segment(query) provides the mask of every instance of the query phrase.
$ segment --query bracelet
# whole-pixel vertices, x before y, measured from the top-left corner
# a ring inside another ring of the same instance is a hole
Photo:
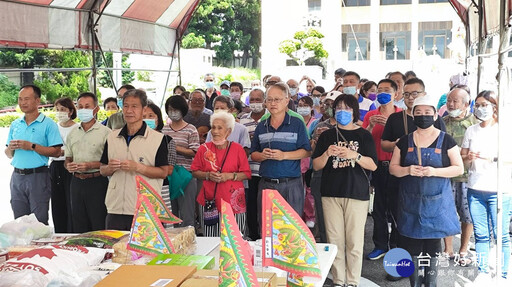
[[[236,171],[233,175],[233,181],[236,181],[237,179],[237,175]]]
[[[205,178],[208,182],[209,178],[209,172],[206,172]]]

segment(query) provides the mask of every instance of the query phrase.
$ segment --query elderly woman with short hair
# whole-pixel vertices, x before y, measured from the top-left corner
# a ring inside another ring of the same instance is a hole
[[[239,227],[243,233],[245,226],[245,214],[246,210],[244,186],[242,181],[251,177],[251,172],[246,154],[242,146],[237,143],[226,140],[234,127],[235,121],[233,116],[225,112],[219,112],[212,115],[210,119],[212,141],[202,144],[199,148],[191,166],[193,176],[199,179],[204,180],[202,188],[197,197],[197,202],[202,206],[201,223],[203,230],[205,236],[219,236],[219,220],[211,218],[212,209],[220,210],[220,205],[221,199],[231,204]],[[205,221],[204,215],[205,210],[208,215]]]

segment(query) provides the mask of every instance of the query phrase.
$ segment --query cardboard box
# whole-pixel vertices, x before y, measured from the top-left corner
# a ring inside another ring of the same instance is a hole
[[[191,279],[201,279],[205,281],[197,282],[183,282],[188,284],[185,285],[181,284],[181,287],[204,286],[208,287],[213,286],[217,287],[218,285],[219,270],[199,270],[193,274]],[[260,284],[260,287],[277,287],[276,277],[275,273],[267,272],[256,272],[257,279]],[[202,283],[205,285],[189,285],[189,283]]]
[[[195,266],[199,269],[213,269],[215,265],[215,259],[213,256],[193,255],[168,254],[167,254],[161,254],[157,256],[146,265],[168,265],[172,266],[176,265],[181,266]]]
[[[96,287],[149,287],[153,286],[164,287],[178,287],[184,281],[192,275],[196,270],[196,266],[187,266],[143,265],[123,265],[109,275],[97,284]]]

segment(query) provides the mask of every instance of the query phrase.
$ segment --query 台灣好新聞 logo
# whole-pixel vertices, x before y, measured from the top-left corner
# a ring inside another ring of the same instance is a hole
[[[394,248],[389,250],[384,257],[383,261],[383,265],[386,272],[391,275],[395,277],[409,277],[414,271],[415,267],[410,254],[405,250],[401,248]]]

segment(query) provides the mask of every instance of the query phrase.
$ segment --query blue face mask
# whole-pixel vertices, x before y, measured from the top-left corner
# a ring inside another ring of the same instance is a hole
[[[357,90],[356,91],[356,86],[348,86],[343,88],[343,92],[344,94],[355,95]]]
[[[391,100],[391,94],[387,93],[379,93],[377,96],[377,101],[382,105],[388,104]]]
[[[314,107],[315,106],[319,106],[320,104],[320,97],[312,97]]]
[[[147,126],[151,128],[151,129],[155,129],[156,128],[156,124],[155,119],[145,119],[143,120],[147,125]]]
[[[214,87],[214,82],[205,82],[206,88],[210,89]]]
[[[94,118],[93,111],[92,109],[80,109],[78,110],[77,111],[77,116],[81,122],[85,123],[89,122]]]
[[[119,108],[123,108],[123,98],[117,98],[117,104]]]
[[[352,112],[347,111],[343,110],[339,110],[341,111],[337,111],[335,116],[337,123],[342,124],[340,125],[345,126],[352,122],[353,118],[353,116]]]
[[[156,124],[155,119],[144,119],[144,121],[148,127],[149,127],[154,130],[156,128]]]

